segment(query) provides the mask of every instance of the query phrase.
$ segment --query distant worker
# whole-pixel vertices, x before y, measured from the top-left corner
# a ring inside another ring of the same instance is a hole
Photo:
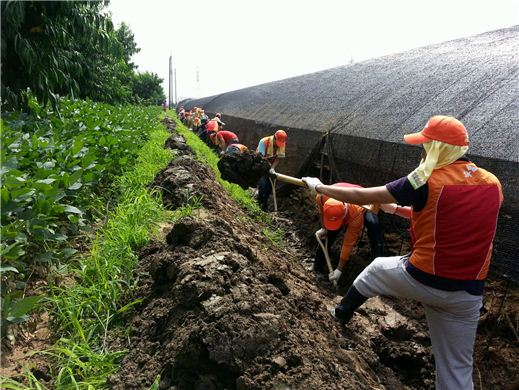
[[[371,297],[383,295],[413,299],[422,303],[425,309],[436,367],[436,390],[473,389],[473,352],[485,281],[489,269],[499,210],[503,200],[501,184],[493,174],[475,165],[465,156],[469,144],[467,130],[461,122],[450,116],[434,116],[427,123],[421,132],[404,136],[404,142],[423,146],[422,158],[418,167],[408,175],[383,186],[368,188],[347,188],[323,185],[317,178],[302,178],[310,190],[346,202],[360,204],[384,203],[383,209],[399,215],[410,216],[412,244],[412,253],[402,256],[384,257],[374,260],[355,280],[345,296],[333,312],[336,319],[346,324],[352,317],[355,310]],[[411,207],[402,209],[402,205]]]
[[[248,151],[248,147],[242,144],[238,143],[233,143],[228,146],[225,151],[225,154],[237,154],[242,153]]]
[[[190,120],[191,113],[188,111],[184,111],[184,115],[183,120],[184,125],[189,128]]]
[[[211,135],[211,139],[214,145],[215,145],[219,148],[221,152],[224,152],[227,147],[231,144],[235,143],[239,143],[239,141],[238,136],[234,133],[230,131],[224,130],[223,130],[216,133],[212,133]]]
[[[212,119],[208,121],[206,126],[207,132],[218,132],[220,129],[220,127],[217,120],[213,118],[214,119]]]
[[[265,137],[259,141],[256,151],[267,159],[271,165],[271,167],[275,169],[279,163],[280,159],[285,158],[285,150],[287,135],[285,131],[281,130],[277,130],[274,135]],[[272,186],[268,176],[262,176],[258,182],[258,203],[263,211],[268,211],[268,200],[272,192]]]
[[[201,120],[197,113],[193,119],[193,126],[192,131],[196,133],[198,133],[198,131],[201,125]]]
[[[222,116],[221,113],[216,113],[214,118],[212,119],[214,120],[218,123],[219,127],[219,131],[220,130],[225,126],[225,123],[221,120]]]
[[[208,121],[206,117],[202,117],[200,121],[200,125],[197,134],[204,142],[207,142],[207,136],[208,138],[207,130],[206,126]]]
[[[166,112],[168,108],[168,104],[166,99],[164,99],[162,103],[162,107],[164,112]]]
[[[345,203],[332,198],[326,195],[318,194],[316,200],[320,215],[322,228],[316,232],[321,239],[328,238],[328,247],[331,247],[341,231],[344,227],[344,236],[342,246],[338,263],[335,270],[329,274],[329,281],[338,281],[345,268],[351,253],[361,234],[363,226],[366,225],[367,232],[370,243],[372,259],[383,256],[384,241],[377,214],[374,213],[359,205]],[[325,272],[326,266],[324,254],[320,245],[318,245],[313,268],[315,272]],[[334,183],[332,187],[359,188],[363,188],[357,185],[346,183]]]
[[[211,131],[217,132],[222,130],[224,125],[225,125],[221,120],[221,114],[217,112],[216,116],[209,120],[208,121],[206,127],[208,132],[213,132]]]

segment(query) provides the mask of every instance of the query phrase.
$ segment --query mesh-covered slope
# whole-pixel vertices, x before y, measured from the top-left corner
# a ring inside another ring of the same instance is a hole
[[[221,112],[226,115],[288,127],[323,131],[332,130],[336,133],[400,143],[403,134],[420,129],[429,117],[436,114],[451,114],[464,122],[471,133],[471,152],[476,155],[519,162],[519,148],[511,148],[517,141],[517,120],[519,116],[519,25],[509,28],[430,46],[350,65],[234,91],[188,102],[188,106],[200,105],[210,112]]]
[[[519,276],[519,272],[513,264],[519,253],[515,242],[519,229],[516,223],[519,213],[519,25],[508,28],[416,49],[359,63],[185,102],[186,108],[201,106],[209,113],[222,112],[228,128],[237,133],[243,143],[254,149],[260,137],[270,134],[277,128],[286,129],[289,137],[287,145],[287,159],[278,168],[279,172],[298,175],[320,159],[319,151],[324,135],[328,134],[327,152],[335,180],[344,180],[366,185],[379,185],[409,173],[418,163],[419,149],[403,144],[402,138],[404,134],[420,130],[431,116],[441,114],[456,116],[466,125],[470,136],[470,157],[479,165],[491,171],[499,177],[503,185],[506,199],[497,238],[498,256],[504,258],[505,272]]]

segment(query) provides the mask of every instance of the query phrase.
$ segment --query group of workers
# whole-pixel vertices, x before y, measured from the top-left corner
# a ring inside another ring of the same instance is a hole
[[[222,129],[225,125],[221,118],[221,113],[216,113],[214,117],[210,120],[202,108],[194,107],[187,112],[182,105],[179,109],[179,117],[184,124],[195,133],[207,144],[218,149],[221,154],[226,153],[236,153],[244,151],[249,149],[244,145],[239,143],[239,137],[233,132]]]
[[[371,297],[382,295],[412,299],[422,303],[425,310],[436,367],[436,389],[447,390],[473,389],[473,353],[485,282],[488,273],[499,211],[503,201],[502,187],[496,176],[471,162],[467,156],[469,141],[468,133],[463,123],[453,117],[439,115],[431,118],[420,132],[404,136],[404,143],[422,146],[422,155],[418,167],[406,176],[381,186],[365,188],[347,183],[324,184],[317,178],[304,176],[303,180],[315,198],[320,213],[322,226],[315,234],[321,239],[326,238],[331,242],[335,240],[341,228],[346,228],[338,266],[328,275],[331,282],[339,279],[363,226],[367,227],[373,260],[357,277],[339,304],[330,310],[333,317],[343,325],[352,319],[356,310]],[[379,204],[383,212],[409,219],[412,245],[411,253],[401,256],[383,257],[383,241],[377,215],[362,206],[369,204]],[[279,129],[275,134],[261,139],[256,150],[267,158],[274,168],[285,155],[286,133]],[[272,188],[267,176],[258,182],[260,206],[265,210]],[[318,272],[325,271],[324,254],[319,246],[312,269]],[[231,139],[222,137],[223,141],[217,144],[222,150],[239,141],[237,137]],[[218,119],[213,118],[218,126],[223,125]],[[218,139],[218,132],[208,138]]]
[[[241,144],[238,137],[234,132],[222,129],[225,125],[221,118],[221,113],[216,113],[214,118],[210,119],[202,109],[198,107],[194,107],[187,112],[182,105],[179,109],[179,117],[184,124],[194,132],[208,145],[214,147],[219,151],[220,155],[227,154],[241,153],[248,150],[247,145]],[[276,168],[280,160],[285,157],[285,150],[287,135],[284,130],[277,130],[273,135],[264,137],[259,140],[256,151],[268,160],[272,168]],[[258,182],[258,201],[260,208],[264,211],[268,211],[268,204],[269,198],[272,193],[272,186],[268,176],[262,176]]]

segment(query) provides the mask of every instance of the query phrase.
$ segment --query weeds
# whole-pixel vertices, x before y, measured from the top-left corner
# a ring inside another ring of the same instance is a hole
[[[193,215],[194,210],[199,209],[203,207],[202,203],[203,199],[203,196],[199,195],[193,195],[187,197],[187,202],[177,209],[176,209],[174,214],[178,217],[177,218],[185,217]]]
[[[280,246],[282,242],[283,237],[285,233],[283,229],[279,228],[277,228],[273,230],[268,227],[266,227],[261,231],[274,246]]]

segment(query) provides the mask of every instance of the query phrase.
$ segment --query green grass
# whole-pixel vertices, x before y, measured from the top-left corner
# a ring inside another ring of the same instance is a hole
[[[274,246],[280,246],[282,242],[283,237],[285,233],[284,229],[278,228],[277,228],[273,230],[268,227],[266,227],[261,231]]]
[[[107,217],[107,222],[98,232],[88,256],[65,268],[66,275],[75,281],[64,286],[51,286],[51,316],[54,333],[61,336],[52,348],[41,353],[51,357],[55,371],[51,373],[53,380],[52,389],[60,390],[77,389],[102,389],[107,387],[107,378],[118,370],[120,361],[127,351],[110,351],[106,338],[109,330],[114,331],[115,325],[120,325],[123,314],[142,301],[131,294],[140,280],[132,273],[138,259],[134,251],[147,243],[151,235],[156,234],[158,223],[167,220],[172,221],[192,214],[194,210],[201,207],[202,201],[201,197],[193,197],[184,205],[173,212],[165,211],[159,194],[150,192],[147,188],[156,173],[172,159],[172,151],[163,149],[164,141],[169,135],[161,125],[157,126],[140,152],[136,166],[117,180],[113,187],[119,194],[116,207]],[[255,218],[268,224],[273,221],[269,214],[261,211],[249,192],[221,179],[217,166],[218,156],[194,134],[177,121],[177,129],[196,154],[198,159],[213,169],[219,181],[234,199]],[[28,371],[25,375],[25,385],[10,379],[0,378],[0,388],[19,390],[47,388]],[[283,230],[266,228],[262,232],[274,245],[280,245]],[[117,332],[124,334],[131,330],[122,326],[117,328]],[[158,378],[150,388],[158,388]]]
[[[131,296],[139,280],[132,273],[138,257],[133,253],[148,242],[150,235],[157,231],[159,222],[190,213],[197,205],[187,205],[174,214],[164,211],[159,194],[153,194],[147,188],[157,171],[165,167],[172,157],[172,152],[163,148],[164,142],[169,135],[159,123],[151,133],[149,140],[140,151],[137,163],[133,169],[117,179],[113,186],[119,194],[116,207],[108,216],[108,221],[98,232],[90,254],[67,267],[66,272],[74,281],[64,286],[50,286],[50,308],[53,330],[60,338],[52,348],[41,353],[51,356],[56,371],[51,373],[53,380],[53,389],[94,389],[105,388],[107,377],[117,371],[119,362],[126,351],[110,351],[106,342],[107,333],[117,322],[125,312],[141,301]],[[13,389],[46,388],[28,371],[24,377],[28,387],[11,380],[0,379],[0,387]]]

